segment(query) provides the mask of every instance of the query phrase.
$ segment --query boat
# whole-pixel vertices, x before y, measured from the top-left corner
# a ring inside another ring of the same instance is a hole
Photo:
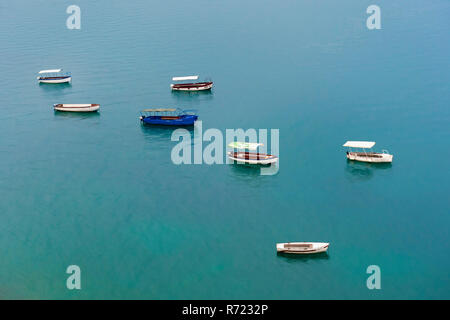
[[[95,112],[99,110],[100,106],[99,104],[54,104],[54,109],[55,111],[76,112]]]
[[[72,73],[68,72],[63,73],[61,69],[53,69],[49,70],[43,70],[39,71],[39,75],[37,78],[39,83],[47,83],[52,84],[67,83],[71,82],[72,78],[71,74]]]
[[[205,81],[203,82],[188,82],[173,84],[171,84],[171,89],[177,91],[198,91],[209,90],[213,87],[213,82],[211,81]],[[196,76],[174,77],[173,76],[172,81],[187,81],[198,80],[199,76],[197,74]]]
[[[156,109],[145,109],[141,111],[140,120],[145,124],[156,125],[179,126],[186,126],[193,125],[198,118],[195,110],[183,110],[179,108],[166,108],[168,109],[161,108]]]
[[[329,243],[313,242],[290,242],[286,243],[276,243],[277,252],[281,253],[304,254],[311,254],[324,252],[328,251]]]
[[[273,155],[262,153],[251,152],[243,151],[232,151],[227,153],[229,158],[230,159],[239,163],[253,164],[266,165],[278,162],[278,157]],[[241,149],[256,150],[258,147],[264,145],[260,143],[234,142],[231,142],[228,146],[234,149]]]
[[[346,153],[347,155],[347,159],[356,161],[376,163],[391,163],[393,159],[393,155],[389,154],[387,150],[384,150],[380,153],[372,151],[372,148],[375,144],[375,142],[369,141],[348,141],[342,146],[350,148]],[[363,151],[353,151],[352,148],[360,149]],[[367,148],[370,151],[366,151]]]

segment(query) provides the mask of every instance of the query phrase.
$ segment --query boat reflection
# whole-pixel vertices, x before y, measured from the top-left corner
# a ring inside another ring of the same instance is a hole
[[[67,97],[67,95],[72,93],[72,87],[71,83],[52,84],[40,83],[39,82],[39,87],[41,94],[47,98],[51,99],[51,105],[55,104],[56,103],[62,103],[61,100],[67,100],[63,97]]]
[[[63,112],[55,110],[54,111],[55,119],[69,118],[78,119],[88,119],[101,117],[99,112]]]
[[[238,176],[247,177],[251,177],[260,176],[260,166],[256,165],[242,164],[234,163],[230,163],[229,165],[232,169]]]
[[[273,186],[272,181],[269,177],[273,177],[269,175],[262,175],[261,172],[262,168],[269,168],[277,164],[267,165],[256,165],[233,163],[228,163],[226,165],[229,172],[228,176],[234,184],[235,183],[241,184],[246,186],[250,186],[254,188],[258,188],[271,185]]]
[[[145,140],[152,143],[162,143],[160,144],[166,146],[170,145],[171,149],[178,141],[171,141],[171,137],[173,132],[177,129],[181,128],[190,132],[192,144],[194,140],[194,127],[192,126],[181,127],[160,125],[148,125],[141,123],[140,127],[143,134]]]
[[[178,102],[182,102],[191,101],[196,103],[202,101],[208,101],[212,100],[214,96],[214,92],[211,90],[207,90],[205,91],[196,91],[192,92],[186,91],[172,91],[172,98],[173,98]]]
[[[355,181],[366,181],[370,180],[373,176],[376,170],[384,170],[392,168],[392,163],[374,163],[360,162],[349,160],[347,160],[345,170],[350,180]]]
[[[247,177],[263,176],[261,173],[261,169],[264,168],[268,169],[272,167],[271,166],[275,167],[277,164],[262,165],[258,164],[251,164],[234,162],[230,162],[229,165],[232,169],[238,176]]]
[[[40,88],[45,91],[50,92],[56,92],[60,91],[64,89],[71,88],[72,86],[73,85],[69,82],[65,83],[54,84],[44,83],[39,83],[39,88]]]
[[[277,252],[277,257],[279,257],[289,263],[306,262],[314,260],[329,260],[330,256],[328,252],[325,252],[313,254],[292,254],[281,252]]]

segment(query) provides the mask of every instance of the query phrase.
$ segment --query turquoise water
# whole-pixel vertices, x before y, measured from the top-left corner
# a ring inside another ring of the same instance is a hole
[[[145,298],[152,299],[299,299],[321,298],[418,299],[450,298],[449,215],[449,69],[449,26],[450,4],[448,0],[372,1],[253,1],[76,1],[81,9],[81,30],[66,29],[68,1],[43,0],[0,2],[0,298],[91,299]],[[272,128],[280,131],[280,170],[276,176],[260,176],[258,169],[228,165],[174,165],[169,158],[173,146],[170,129],[142,127],[138,120],[140,109],[163,106],[197,108],[205,129]],[[343,144],[346,140],[375,140],[377,150],[388,149],[395,157],[391,167],[346,162]],[[292,258],[276,255],[274,243],[289,241],[331,241],[328,255]],[[169,91],[170,77],[191,74],[211,76],[216,84],[211,94],[176,94]],[[38,70],[61,67],[73,73],[73,85],[38,85],[35,77]],[[54,103],[101,103],[101,112],[96,115],[57,114],[51,109]],[[381,7],[382,29],[370,31],[366,28],[366,8],[373,3]],[[80,265],[82,289],[70,291],[66,288],[67,265]],[[366,267],[377,264],[381,269],[381,290],[366,289]]]

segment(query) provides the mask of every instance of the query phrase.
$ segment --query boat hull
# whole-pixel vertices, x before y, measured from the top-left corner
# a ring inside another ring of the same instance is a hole
[[[142,116],[140,119],[144,124],[153,125],[176,126],[187,126],[194,125],[195,121],[199,118],[195,115],[182,115],[184,116],[175,117],[145,116],[147,117]]]
[[[54,109],[55,111],[66,112],[96,112],[99,110],[100,106],[99,104],[56,104],[54,105]]]
[[[372,153],[371,156],[367,156],[363,154],[350,152],[348,153],[347,154],[347,159],[354,161],[364,162],[375,163],[391,163],[393,160],[393,155],[392,155],[385,153]]]
[[[281,253],[300,254],[313,254],[325,252],[328,250],[329,244],[330,243],[315,243],[299,242],[296,242],[292,243],[280,243],[276,244],[277,252]]]
[[[278,157],[271,155],[259,153],[239,152],[228,152],[228,157],[229,159],[240,163],[253,164],[266,165],[270,164],[275,163],[278,161]]]
[[[209,90],[212,88],[213,84],[212,82],[205,82],[205,83],[185,84],[173,84],[171,85],[171,89],[175,91],[200,91]]]
[[[72,78],[71,76],[67,76],[69,77],[54,78],[44,79],[38,78],[38,82],[40,83],[53,84],[67,83],[71,82]]]

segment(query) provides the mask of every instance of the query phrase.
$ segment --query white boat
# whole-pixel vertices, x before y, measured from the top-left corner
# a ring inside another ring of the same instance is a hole
[[[192,82],[188,82],[173,84],[170,85],[172,90],[179,91],[197,91],[210,90],[213,85],[213,81],[195,82],[190,81]],[[181,81],[198,80],[199,76],[197,74],[196,76],[174,77],[173,76],[172,81]]]
[[[232,151],[227,153],[230,160],[236,161],[239,163],[253,164],[266,165],[278,162],[278,156],[263,153],[247,152],[248,151],[243,152],[239,151]],[[259,143],[233,142],[228,145],[228,146],[235,149],[244,149],[255,150],[264,144]]]
[[[277,243],[276,247],[278,252],[284,253],[301,254],[312,254],[317,253],[326,252],[329,246],[329,243],[313,242],[290,242],[286,243]]]
[[[71,76],[70,72],[62,73],[62,69],[52,69],[50,70],[42,70],[39,72],[39,76],[37,78],[39,83],[47,83],[52,84],[67,83],[71,82],[72,77]]]
[[[347,152],[347,159],[356,161],[376,163],[391,163],[393,159],[393,155],[389,154],[387,150],[382,150],[382,153],[373,152],[372,148],[375,144],[375,142],[367,141],[348,141],[342,146],[350,148]],[[363,151],[353,151],[352,148],[360,149]],[[370,151],[366,151],[367,148]]]
[[[54,110],[58,111],[73,112],[95,112],[99,110],[100,106],[99,104],[55,104],[54,106]]]

